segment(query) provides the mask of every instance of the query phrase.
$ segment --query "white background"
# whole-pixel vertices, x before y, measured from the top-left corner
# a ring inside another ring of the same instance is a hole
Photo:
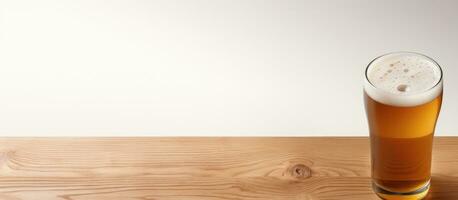
[[[44,0],[38,1],[0,0],[0,54],[0,136],[145,136],[168,135],[243,135],[312,136],[349,135],[364,136],[368,134],[362,97],[363,70],[370,60],[384,53],[401,50],[416,51],[430,56],[442,65],[445,75],[445,89],[443,107],[437,128],[436,135],[458,135],[458,1],[366,1],[299,1],[223,0],[103,1],[99,0],[77,1]]]

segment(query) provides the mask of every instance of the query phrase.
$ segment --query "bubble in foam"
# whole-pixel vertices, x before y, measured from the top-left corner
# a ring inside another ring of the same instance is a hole
[[[432,92],[431,91],[441,80],[442,73],[440,67],[431,59],[423,55],[412,53],[403,52],[399,53],[393,53],[380,57],[373,61],[371,63],[366,72],[367,79],[365,87],[367,94],[377,101],[393,105],[406,106],[412,106],[419,103],[424,103],[425,99],[433,99],[439,94],[442,89],[442,85]],[[431,95],[426,95],[423,93],[431,93]],[[419,98],[412,98],[415,96],[419,96]],[[381,93],[378,91],[384,91]]]
[[[411,88],[407,85],[405,84],[401,84],[397,86],[397,90],[401,92],[408,92],[410,89]]]

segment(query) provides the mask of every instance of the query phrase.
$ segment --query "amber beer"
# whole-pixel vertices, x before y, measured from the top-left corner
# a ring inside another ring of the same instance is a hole
[[[426,196],[430,186],[431,170],[432,144],[436,122],[440,111],[442,99],[442,71],[438,64],[430,58],[421,54],[406,52],[385,54],[373,60],[367,67],[364,89],[364,98],[370,133],[372,169],[372,182],[375,193],[385,199],[421,199]]]

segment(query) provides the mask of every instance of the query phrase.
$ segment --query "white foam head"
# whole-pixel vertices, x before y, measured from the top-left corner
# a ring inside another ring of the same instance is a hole
[[[367,94],[373,99],[378,102],[390,105],[407,107],[420,105],[431,101],[437,97],[442,91],[442,71],[440,67],[435,61],[428,57],[420,54],[408,52],[397,52],[381,56],[373,60],[366,69],[366,75],[364,87]]]

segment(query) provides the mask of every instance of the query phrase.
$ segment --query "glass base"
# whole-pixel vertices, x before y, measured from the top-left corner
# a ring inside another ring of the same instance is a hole
[[[372,185],[374,191],[381,199],[390,200],[419,200],[423,199],[427,196],[430,186],[430,181],[428,181],[425,185],[418,189],[414,191],[406,192],[395,192],[384,189],[373,182]]]

